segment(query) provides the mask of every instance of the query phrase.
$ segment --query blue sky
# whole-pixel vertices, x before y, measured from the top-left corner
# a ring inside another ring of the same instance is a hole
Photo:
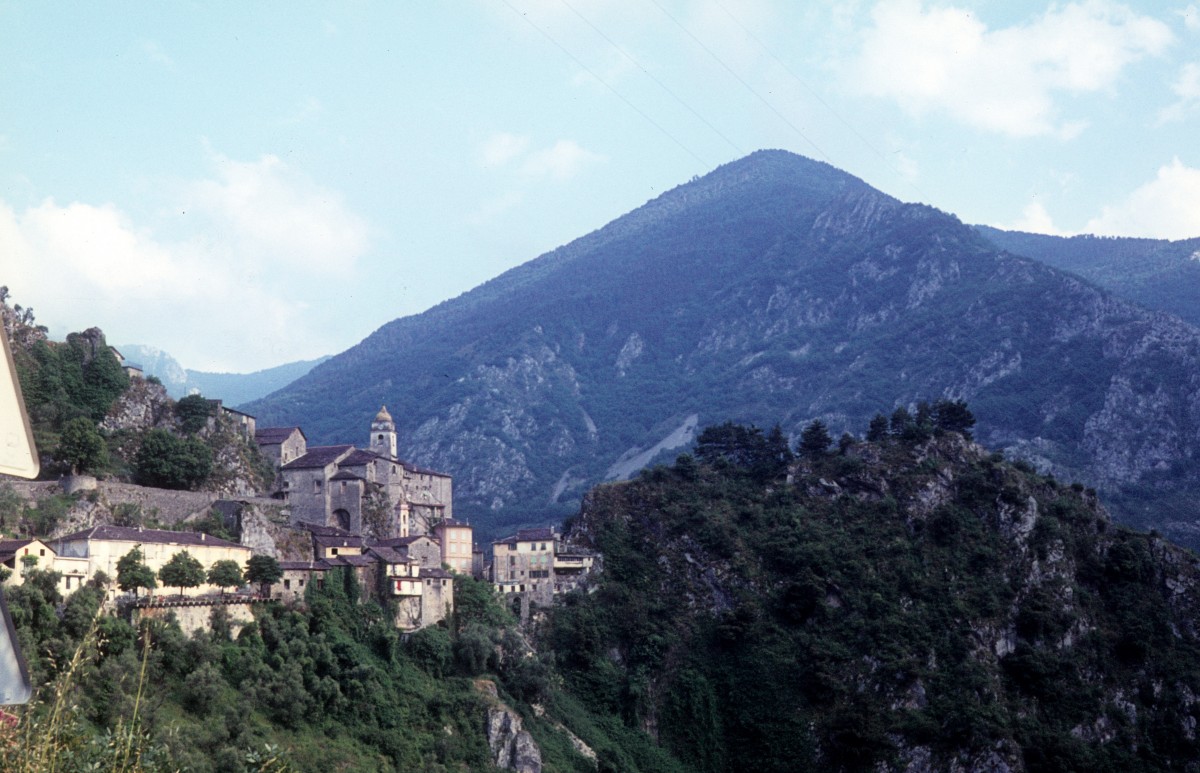
[[[458,2],[50,3],[0,1],[0,282],[57,334],[98,324],[113,342],[158,345],[190,368],[242,372],[343,350],[393,318],[416,313],[596,228],[684,181],[759,148],[784,148],[828,162],[903,200],[925,202],[972,222],[1053,233],[1091,232],[1177,239],[1200,235],[1200,4],[1184,2],[847,2],[744,0],[462,0]]]

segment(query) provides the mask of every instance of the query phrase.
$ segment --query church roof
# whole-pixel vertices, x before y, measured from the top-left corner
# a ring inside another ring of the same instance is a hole
[[[354,449],[353,445],[338,445],[334,446],[322,446],[310,447],[305,454],[282,466],[282,470],[294,470],[299,469],[322,468],[339,460]]]
[[[376,415],[374,421],[377,422],[393,422],[393,418],[387,410],[386,406],[382,406],[380,410]]]
[[[296,426],[290,427],[276,427],[256,428],[255,435],[255,442],[261,445],[270,445],[281,444],[287,440],[293,433],[299,432],[303,438],[303,432],[300,427]]]
[[[363,466],[374,460],[383,459],[390,461],[376,453],[366,450],[356,448],[353,452],[339,463],[340,465],[351,466]]]

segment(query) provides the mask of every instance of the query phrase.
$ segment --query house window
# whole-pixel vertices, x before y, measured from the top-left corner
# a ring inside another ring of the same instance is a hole
[[[291,582],[290,579],[284,579],[283,584],[285,589],[290,590],[291,586]]]
[[[304,587],[305,583],[305,581],[304,579],[300,579],[299,582],[299,587]]]
[[[313,493],[318,495],[321,491],[321,481],[317,479],[313,479]]]
[[[44,549],[40,549],[39,551],[39,555],[44,557],[45,555],[45,551]]]
[[[338,555],[338,548],[331,548],[330,553],[331,551],[331,555],[336,556]]]

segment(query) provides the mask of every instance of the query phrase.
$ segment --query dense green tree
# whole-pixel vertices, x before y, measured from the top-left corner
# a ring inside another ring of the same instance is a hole
[[[801,456],[813,460],[818,459],[826,454],[832,441],[829,431],[825,424],[818,419],[813,421],[805,427],[801,434],[798,451]]]
[[[269,595],[269,586],[282,578],[283,572],[278,562],[273,556],[265,555],[253,555],[247,562],[245,577],[245,581],[260,585],[260,594],[264,596]]]
[[[871,442],[880,442],[888,438],[889,426],[888,418],[883,413],[876,413],[869,423],[866,439]]]
[[[778,424],[766,436],[758,427],[741,425],[731,422],[704,429],[697,439],[695,457],[707,465],[737,467],[758,479],[769,480],[786,473],[787,466],[793,458],[786,438]]]
[[[202,563],[184,549],[174,554],[159,570],[158,576],[163,585],[179,588],[181,597],[185,588],[197,587],[205,581],[205,572]]]
[[[162,429],[153,429],[146,434],[135,460],[135,478],[140,484],[155,487],[173,489],[193,489],[206,480],[212,469],[212,451],[196,438],[181,439]]]
[[[219,587],[223,596],[227,587],[236,587],[241,585],[244,580],[242,569],[238,563],[230,559],[217,560],[208,571],[207,580],[209,584]]]
[[[898,406],[893,412],[890,417],[890,432],[893,437],[902,438],[912,431],[915,421],[906,406]]]
[[[66,422],[61,433],[59,445],[53,452],[54,458],[70,465],[71,473],[84,473],[98,469],[107,463],[108,456],[106,443],[93,421],[85,417],[77,417]]]
[[[123,591],[128,592],[132,591],[136,597],[139,588],[150,590],[158,586],[154,572],[143,562],[143,555],[140,546],[136,546],[117,561],[117,585]]]
[[[936,402],[933,408],[933,417],[936,430],[959,433],[968,439],[972,439],[971,429],[976,423],[975,418],[964,400],[953,400],[943,399]]]
[[[186,396],[180,399],[175,406],[176,417],[180,420],[182,431],[188,435],[194,434],[205,427],[209,418],[213,415],[213,404],[206,398],[198,394]]]

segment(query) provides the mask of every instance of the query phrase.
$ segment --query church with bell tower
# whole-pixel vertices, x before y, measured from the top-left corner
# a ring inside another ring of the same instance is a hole
[[[265,454],[275,459],[292,458],[279,467],[278,490],[274,495],[290,504],[292,523],[334,527],[380,540],[432,534],[440,523],[453,522],[452,479],[450,475],[416,466],[399,458],[396,425],[386,406],[382,406],[370,423],[369,441],[365,449],[351,445],[307,446],[300,428],[265,428],[256,432],[256,439]],[[271,446],[276,438],[288,438],[287,442],[301,445],[284,455]]]
[[[369,448],[372,452],[389,459],[397,459],[397,435],[392,417],[384,405],[376,415],[371,424]]]

